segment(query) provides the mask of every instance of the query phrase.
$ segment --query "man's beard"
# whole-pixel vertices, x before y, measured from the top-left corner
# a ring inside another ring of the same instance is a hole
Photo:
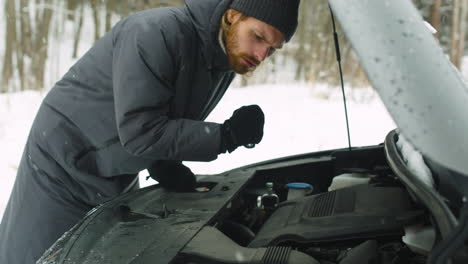
[[[256,64],[257,66],[261,63],[257,59],[252,57],[245,53],[239,51],[238,35],[239,21],[232,24],[228,31],[223,32],[223,39],[225,43],[226,51],[231,69],[235,72],[239,74],[246,74],[255,70],[256,66],[252,67],[248,67],[244,62],[242,58],[247,59],[251,62]]]

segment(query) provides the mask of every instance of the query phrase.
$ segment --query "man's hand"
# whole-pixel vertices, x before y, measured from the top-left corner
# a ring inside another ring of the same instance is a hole
[[[228,151],[230,153],[240,146],[252,144],[258,144],[261,140],[263,136],[264,119],[264,115],[261,109],[258,105],[252,105],[248,106],[244,106],[234,111],[232,117],[224,122],[221,126],[221,153]]]
[[[150,177],[158,181],[161,186],[166,189],[171,191],[182,192],[187,192],[194,191],[196,184],[196,180],[195,176],[188,167],[184,166],[180,161],[158,161],[151,166],[148,170]]]

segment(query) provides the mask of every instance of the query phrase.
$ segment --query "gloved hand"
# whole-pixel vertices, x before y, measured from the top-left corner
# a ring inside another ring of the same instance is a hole
[[[196,177],[189,168],[185,166],[179,161],[156,161],[148,170],[151,178],[155,179],[164,188],[171,191],[182,192],[187,192],[194,191],[196,184]]]
[[[263,136],[264,119],[264,115],[261,109],[258,105],[251,105],[247,106],[244,106],[234,111],[233,115],[221,125],[221,153],[225,153],[227,150],[230,153],[240,146],[251,144],[258,144],[261,140]]]

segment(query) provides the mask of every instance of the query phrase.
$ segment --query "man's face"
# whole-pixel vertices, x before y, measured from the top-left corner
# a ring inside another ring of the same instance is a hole
[[[226,50],[231,68],[235,72],[239,74],[245,74],[249,72],[253,72],[260,63],[268,57],[272,55],[276,50],[281,48],[284,42],[284,35],[278,30],[270,25],[251,17],[243,19],[240,18],[240,13],[235,14],[237,15],[231,16],[228,15],[228,19],[231,24],[230,30],[224,34]]]

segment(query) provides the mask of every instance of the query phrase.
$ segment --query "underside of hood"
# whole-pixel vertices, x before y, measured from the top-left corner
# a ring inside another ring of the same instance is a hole
[[[461,174],[468,175],[468,165],[466,159],[468,155],[468,143],[465,139],[468,128],[468,121],[466,117],[468,97],[468,90],[460,74],[447,58],[431,33],[425,25],[421,16],[411,2],[406,0],[383,1],[357,0],[330,0],[329,2],[334,13],[337,17],[345,34],[353,46],[370,81],[379,94],[386,107],[403,135],[425,156],[445,167]]]

